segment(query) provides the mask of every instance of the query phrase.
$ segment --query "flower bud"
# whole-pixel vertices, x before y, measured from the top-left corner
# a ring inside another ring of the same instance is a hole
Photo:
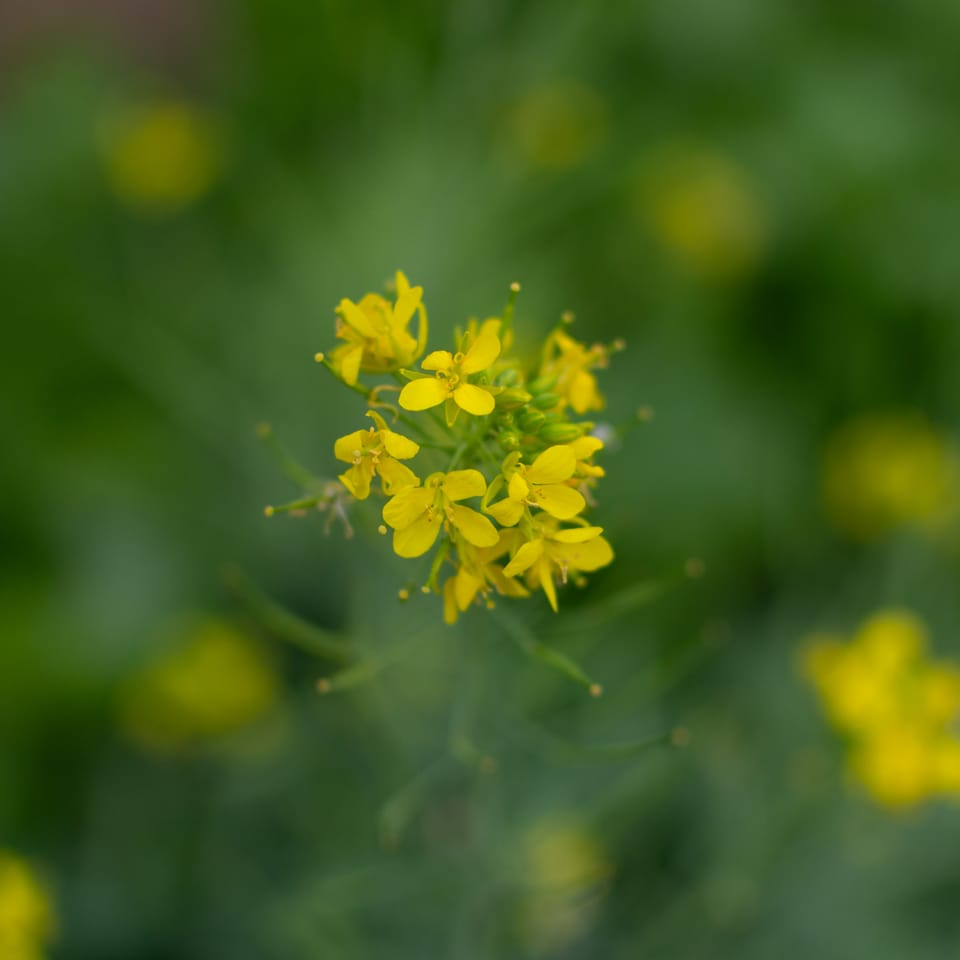
[[[503,410],[514,410],[524,406],[530,402],[533,398],[529,393],[524,390],[514,387],[512,387],[499,394],[496,398],[496,404],[498,409]]]
[[[565,423],[556,422],[545,424],[537,434],[544,442],[551,444],[559,444],[568,443],[580,438],[583,434],[583,425],[574,423]]]
[[[529,409],[519,416],[519,426],[525,431],[531,433],[536,433],[546,422],[546,415],[541,411],[534,409]]]
[[[498,441],[504,450],[517,450],[520,446],[520,436],[515,431],[509,430],[504,430],[498,436]]]
[[[544,410],[549,410],[558,406],[561,401],[560,395],[552,392],[547,392],[535,396],[532,401],[533,405],[538,408]]]
[[[527,386],[532,393],[537,394],[553,390],[557,383],[557,376],[541,376]]]

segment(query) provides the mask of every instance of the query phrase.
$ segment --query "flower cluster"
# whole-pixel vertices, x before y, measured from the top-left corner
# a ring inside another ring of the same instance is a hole
[[[816,640],[807,648],[805,669],[819,694],[826,714],[834,727],[849,739],[849,766],[852,774],[879,803],[894,808],[907,808],[935,796],[960,796],[960,735],[954,726],[960,714],[960,671],[948,664],[931,661],[925,653],[926,633],[923,623],[909,613],[887,609],[866,620],[849,644],[826,638]]]
[[[418,558],[435,550],[422,590],[443,594],[445,621],[452,623],[476,601],[492,605],[493,594],[523,598],[539,588],[556,611],[558,583],[583,582],[583,575],[611,563],[614,554],[600,527],[585,519],[603,468],[593,461],[605,446],[591,422],[572,418],[604,407],[595,374],[622,345],[586,347],[568,334],[569,316],[549,334],[533,365],[512,354],[515,283],[502,316],[469,323],[455,334],[451,349],[427,350],[428,321],[422,291],[398,271],[392,301],[371,292],[355,303],[343,298],[336,310],[336,337],[343,342],[317,357],[343,384],[365,397],[370,424],[337,439],[333,455],[347,467],[338,479],[352,499],[363,501],[373,493],[385,495],[381,532],[392,530],[393,550],[403,558]],[[362,383],[361,374],[378,375],[380,383]],[[409,328],[417,317],[416,334]]]

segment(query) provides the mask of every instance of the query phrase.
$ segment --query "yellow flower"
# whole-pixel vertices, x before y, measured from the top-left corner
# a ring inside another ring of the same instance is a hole
[[[487,512],[496,518],[501,525],[510,527],[518,523],[526,506],[539,507],[555,518],[562,520],[572,519],[586,507],[583,495],[565,482],[573,476],[577,466],[576,456],[570,445],[555,445],[540,454],[530,467],[517,463],[509,468],[508,497],[487,508]]]
[[[875,733],[856,747],[851,758],[851,766],[853,773],[875,800],[893,809],[914,806],[928,797],[935,788],[935,760],[932,741],[926,730],[900,725],[891,725]]]
[[[451,535],[459,534],[463,539],[477,547],[491,547],[497,543],[499,536],[493,524],[478,512],[462,505],[458,501],[483,495],[486,490],[486,482],[479,470],[467,469],[434,474],[427,478],[423,487],[407,488],[395,495],[383,508],[383,519],[394,531],[393,544],[395,552],[402,557],[417,557],[427,552],[435,542],[442,526],[446,526]]]
[[[447,402],[447,418],[450,423],[458,408],[477,416],[487,415],[495,409],[494,395],[486,386],[469,383],[468,377],[486,371],[497,359],[501,350],[501,342],[498,336],[500,320],[492,319],[484,322],[467,351],[454,354],[444,350],[430,352],[421,364],[422,369],[435,372],[434,377],[419,378],[406,384],[399,396],[400,405],[411,412],[425,410]]]
[[[52,939],[55,929],[54,911],[50,898],[30,866],[21,858],[11,853],[0,850],[0,956],[7,960],[42,960],[45,945]]]
[[[228,623],[212,620],[203,620],[176,631],[176,646],[133,678],[124,691],[121,717],[128,732],[145,746],[158,749],[176,748],[194,742],[214,739],[245,727],[265,714],[278,701],[279,685],[273,665],[258,645]]]
[[[538,536],[525,542],[517,551],[503,572],[507,577],[525,573],[528,585],[533,588],[541,587],[554,611],[558,610],[556,592],[553,576],[555,567],[559,573],[562,584],[566,582],[569,576],[578,572],[592,572],[610,563],[614,555],[609,542],[601,536],[603,528],[596,526],[588,526],[557,529],[556,525],[543,523],[540,527]]]
[[[392,305],[380,295],[369,293],[356,304],[344,297],[337,309],[338,319],[336,336],[346,342],[331,352],[330,362],[345,382],[351,385],[356,384],[360,370],[378,373],[393,370],[411,364],[424,349],[426,337],[426,314],[422,302],[422,286],[411,287],[404,274],[397,270],[396,277],[397,301]],[[407,327],[414,313],[419,311],[420,325],[418,338],[412,337]]]
[[[561,396],[561,408],[569,404],[575,412],[582,415],[591,410],[602,410],[606,402],[597,387],[597,381],[591,370],[608,365],[608,352],[602,345],[595,345],[590,348],[572,338],[562,330],[556,330],[549,336],[544,362],[541,368],[541,376],[557,377],[555,392]]]
[[[351,468],[339,476],[340,480],[356,499],[363,500],[369,496],[371,482],[376,474],[380,475],[386,495],[392,495],[407,487],[419,485],[420,480],[409,468],[398,461],[414,457],[420,449],[418,444],[406,437],[389,429],[382,417],[374,411],[368,411],[367,415],[374,419],[376,427],[371,426],[368,430],[359,430],[338,439],[334,448],[336,459],[353,464]]]
[[[519,582],[503,573],[503,566],[494,562],[511,550],[515,531],[500,531],[498,543],[488,547],[475,547],[467,543],[461,544],[459,548],[460,565],[455,573],[445,581],[443,590],[444,604],[444,619],[449,624],[455,623],[460,613],[465,611],[479,594],[488,595],[492,586],[501,595],[515,597],[525,597],[530,594]]]
[[[107,124],[105,154],[106,171],[113,188],[121,200],[131,206],[160,213],[175,211],[193,202],[209,189],[217,174],[220,164],[218,147],[209,119],[193,106],[176,101],[160,101]]]
[[[869,416],[852,422],[835,432],[827,448],[823,465],[823,491],[828,514],[839,529],[857,539],[868,540],[875,539],[896,528],[913,526],[932,532],[944,527],[957,517],[960,485],[960,460],[945,436],[920,417],[909,415]]]

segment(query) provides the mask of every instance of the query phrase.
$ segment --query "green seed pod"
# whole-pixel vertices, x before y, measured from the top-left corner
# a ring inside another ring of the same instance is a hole
[[[543,410],[549,410],[557,406],[561,401],[561,397],[555,393],[550,392],[537,395],[532,399],[533,406]]]
[[[498,409],[503,410],[514,410],[524,406],[532,400],[532,395],[521,389],[515,387],[505,390],[496,397],[496,404]]]
[[[530,433],[536,433],[546,422],[546,415],[541,411],[533,409],[528,409],[519,416],[519,424],[522,429]]]
[[[545,424],[537,434],[546,443],[553,444],[560,444],[572,442],[583,435],[583,429],[582,424],[553,422]]]

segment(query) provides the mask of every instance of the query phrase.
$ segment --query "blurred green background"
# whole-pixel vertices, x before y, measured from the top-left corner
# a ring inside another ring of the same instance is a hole
[[[58,916],[47,956],[67,960],[305,958],[955,958],[960,940],[960,816],[949,800],[889,811],[856,787],[796,660],[805,638],[819,629],[849,634],[864,617],[889,605],[913,608],[928,624],[935,658],[960,657],[955,445],[960,427],[960,144],[957,4],[655,0],[562,6],[545,0],[398,4],[241,0],[202,7],[184,0],[0,4],[0,299],[4,320],[0,544],[0,846],[35,869]],[[568,308],[584,341],[627,339],[602,383],[612,424],[648,404],[657,414],[606,455],[597,513],[618,558],[552,615],[543,600],[501,604],[521,628],[577,658],[607,692],[598,700],[516,649],[498,618],[476,609],[447,629],[434,596],[395,601],[410,572],[377,535],[373,503],[355,511],[353,540],[321,517],[264,519],[262,506],[297,495],[254,431],[261,420],[318,475],[333,476],[332,440],[358,427],[362,409],[312,359],[333,344],[333,305],[376,289],[399,267],[424,288],[434,337],[501,309],[509,282],[520,280],[519,345],[531,348]],[[333,638],[390,662],[365,685],[321,698],[314,684],[338,665],[308,650]],[[671,576],[696,556],[706,572],[638,606],[636,584]],[[615,749],[680,727],[690,733],[687,748]]]

